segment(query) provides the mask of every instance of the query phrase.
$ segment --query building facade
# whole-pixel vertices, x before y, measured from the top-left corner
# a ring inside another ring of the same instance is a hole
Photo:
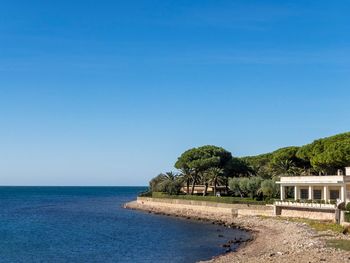
[[[344,174],[343,170],[339,170],[337,175],[318,176],[314,175],[310,176],[301,176],[283,177],[276,183],[280,185],[280,201],[275,201],[274,206],[274,214],[289,217],[299,217],[322,220],[330,220],[338,222],[342,222],[344,216],[344,212],[341,212],[338,207],[347,204],[350,200],[350,167],[347,167]],[[291,190],[293,197],[291,200],[291,196],[287,196],[287,190],[290,194]]]
[[[303,176],[281,177],[280,181],[276,183],[280,185],[280,198],[282,202],[287,199],[286,195],[286,191],[287,187],[292,187],[294,190],[294,201],[313,200],[323,200],[323,203],[336,202],[344,202],[346,203],[350,201],[350,166],[345,169],[345,175],[343,175],[342,170],[338,170],[338,175],[316,176]]]

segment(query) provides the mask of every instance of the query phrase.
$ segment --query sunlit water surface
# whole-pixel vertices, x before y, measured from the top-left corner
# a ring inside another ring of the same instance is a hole
[[[122,208],[123,203],[135,199],[138,193],[145,189],[141,187],[0,187],[0,262],[85,262],[194,262],[200,260],[209,259],[226,251],[221,245],[235,237],[249,238],[249,234],[241,230],[229,229],[220,226],[188,220],[151,214]]]

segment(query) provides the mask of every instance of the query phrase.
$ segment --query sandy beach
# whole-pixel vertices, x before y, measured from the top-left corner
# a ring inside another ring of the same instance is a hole
[[[212,259],[206,262],[217,262],[221,263],[232,262],[255,262],[328,262],[350,262],[350,252],[345,251],[333,248],[327,246],[327,240],[342,239],[349,239],[350,236],[328,230],[322,232],[313,230],[310,226],[305,223],[291,221],[278,218],[247,216],[227,218],[216,215],[197,213],[194,211],[187,211],[161,206],[145,203],[139,203],[135,201],[125,204],[125,208],[142,210],[154,213],[170,215],[202,220],[209,220],[217,223],[224,224],[230,227],[237,227],[245,229],[251,232],[253,237],[251,241],[243,244],[236,252],[231,252]],[[190,218],[189,214],[195,215]]]

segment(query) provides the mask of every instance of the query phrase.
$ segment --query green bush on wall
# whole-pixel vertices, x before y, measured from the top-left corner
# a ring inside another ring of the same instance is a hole
[[[345,220],[345,222],[350,222],[350,212],[349,211],[345,211],[345,216],[344,214]]]
[[[350,213],[350,202],[348,203],[347,203],[345,208],[347,212],[348,210]]]

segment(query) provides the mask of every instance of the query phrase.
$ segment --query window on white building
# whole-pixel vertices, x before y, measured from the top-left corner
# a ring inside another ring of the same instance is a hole
[[[339,190],[330,190],[330,199],[334,200],[339,198]]]
[[[315,189],[313,192],[313,198],[317,200],[323,199],[322,198],[322,191],[318,189]]]
[[[300,189],[300,198],[303,199],[308,199],[308,189]]]

